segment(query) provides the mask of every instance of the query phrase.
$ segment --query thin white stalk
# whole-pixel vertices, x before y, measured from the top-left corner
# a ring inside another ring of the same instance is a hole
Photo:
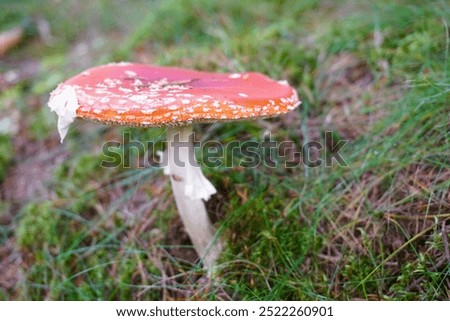
[[[187,233],[188,233],[196,251],[202,260],[204,265],[208,270],[212,270],[221,251],[221,244],[219,240],[214,238],[215,230],[208,216],[205,206],[204,201],[208,200],[216,191],[214,187],[203,175],[200,165],[196,162],[194,152],[192,126],[185,126],[181,127],[169,127],[167,131],[168,148],[166,152],[167,158],[167,165],[165,168],[165,174],[169,175],[177,207]]]

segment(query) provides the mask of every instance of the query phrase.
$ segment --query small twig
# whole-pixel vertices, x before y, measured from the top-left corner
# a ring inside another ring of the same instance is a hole
[[[450,213],[442,214],[430,215],[426,216],[422,215],[403,215],[388,213],[384,213],[384,216],[389,219],[394,219],[413,220],[428,220],[443,219],[447,219],[450,217]]]
[[[182,80],[170,82],[167,84],[163,84],[162,87],[165,87],[175,85],[183,86],[199,80],[198,78],[191,78],[193,79]]]

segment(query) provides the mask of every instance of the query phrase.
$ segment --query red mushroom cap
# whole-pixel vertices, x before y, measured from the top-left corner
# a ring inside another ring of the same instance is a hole
[[[288,85],[286,81],[276,81],[258,73],[239,73],[231,74],[202,72],[184,69],[125,63],[114,63],[89,69],[59,85],[52,93],[50,100],[68,87],[72,87],[75,91],[79,107],[76,110],[76,117],[99,121],[103,123],[136,126],[154,127],[169,125],[182,125],[198,122],[214,122],[274,116],[294,109],[300,104],[296,91]]]

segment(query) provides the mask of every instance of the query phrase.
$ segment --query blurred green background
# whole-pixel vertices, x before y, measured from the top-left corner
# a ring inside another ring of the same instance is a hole
[[[167,300],[171,299],[232,300],[444,300],[450,298],[450,256],[449,245],[450,191],[450,82],[449,41],[450,7],[447,1],[324,1],[312,0],[268,1],[61,1],[0,1],[0,298],[6,300]],[[259,71],[277,79],[286,79],[298,90],[303,102],[298,110],[274,119],[197,127],[201,137],[225,143],[234,140],[259,140],[268,130],[277,141],[290,140],[299,146],[310,140],[323,142],[325,131],[332,131],[335,138],[350,141],[341,152],[349,167],[239,168],[206,169],[206,173],[220,192],[208,203],[208,210],[226,244],[214,283],[205,275],[179,220],[166,176],[156,168],[101,168],[103,142],[120,139],[124,132],[130,132],[135,140],[156,140],[163,149],[164,129],[109,128],[95,123],[75,122],[63,144],[59,143],[55,116],[46,106],[49,94],[61,81],[89,67],[114,61],[128,61],[226,72]]]

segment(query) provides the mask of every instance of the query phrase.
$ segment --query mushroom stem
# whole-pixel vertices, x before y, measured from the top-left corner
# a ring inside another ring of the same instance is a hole
[[[196,162],[194,150],[192,125],[178,127],[168,127],[167,134],[168,143],[167,156],[167,165],[165,168],[165,174],[170,175],[170,179],[176,203],[181,219],[196,251],[202,260],[204,265],[208,270],[212,270],[221,251],[221,245],[219,240],[214,238],[215,230],[209,218],[206,210],[204,201],[208,200],[212,194],[216,194],[216,189],[203,175],[200,165]]]

